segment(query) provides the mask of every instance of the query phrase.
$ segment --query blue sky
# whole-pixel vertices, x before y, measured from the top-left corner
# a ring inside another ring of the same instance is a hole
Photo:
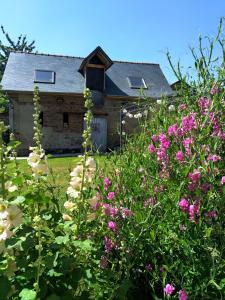
[[[38,52],[79,56],[86,56],[99,44],[113,60],[141,61],[160,63],[161,67],[169,82],[172,83],[175,79],[169,67],[165,54],[166,49],[169,49],[174,60],[181,59],[181,63],[186,69],[192,62],[188,47],[197,45],[198,34],[213,36],[216,32],[220,17],[225,15],[225,0],[109,0],[0,0],[0,22],[13,37],[17,37],[21,33],[26,34],[30,40],[35,39]]]

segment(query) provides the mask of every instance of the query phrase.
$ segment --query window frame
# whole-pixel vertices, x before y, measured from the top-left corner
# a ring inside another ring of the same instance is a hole
[[[34,83],[44,83],[51,84],[55,84],[55,81],[56,75],[55,71],[50,70],[36,69],[34,71]],[[38,80],[37,76],[37,72],[44,72],[48,73],[46,72],[52,73],[51,81],[45,80]]]
[[[148,89],[148,88],[143,77],[131,76],[127,76],[127,80],[130,88],[133,89],[139,89],[143,88],[144,89]],[[141,79],[143,86],[136,86],[132,85],[130,78],[132,78]]]
[[[62,116],[63,114],[62,118],[63,116],[62,122],[63,120],[62,124],[63,123],[63,128],[69,128],[69,113],[67,112],[63,112]],[[67,122],[63,122],[66,120],[64,119],[67,119]],[[66,115],[66,118],[63,118],[65,117]]]

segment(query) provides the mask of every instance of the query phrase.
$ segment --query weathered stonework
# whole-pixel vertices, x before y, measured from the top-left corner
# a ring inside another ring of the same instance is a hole
[[[82,134],[84,127],[84,122],[83,120],[85,111],[83,95],[64,95],[40,94],[41,111],[43,112],[43,147],[48,152],[61,152],[65,151],[72,152],[82,152]],[[19,150],[19,155],[26,155],[29,151],[29,147],[33,145],[33,94],[18,93],[20,94],[11,94],[10,97],[13,105],[10,109],[10,126],[16,137],[21,143]],[[120,109],[124,99],[120,99],[105,97],[103,106],[95,106],[93,109],[93,114],[95,118],[104,118],[107,122],[107,148],[111,149],[119,145]],[[68,113],[68,125],[63,123],[63,113]],[[126,101],[132,101],[126,99]]]

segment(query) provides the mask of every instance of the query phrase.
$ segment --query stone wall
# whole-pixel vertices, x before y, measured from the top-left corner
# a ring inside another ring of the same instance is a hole
[[[46,151],[51,152],[58,152],[62,151],[73,152],[78,152],[82,151],[82,134],[84,127],[83,117],[85,112],[83,96],[81,95],[72,96],[64,95],[50,95],[44,94],[40,96],[41,98],[41,110],[43,113],[43,146]],[[13,106],[10,111],[10,125],[18,140],[22,142],[19,151],[22,156],[29,152],[29,146],[32,146],[33,142],[33,111],[32,94],[21,94],[10,95],[12,100]],[[93,112],[95,118],[105,118],[107,121],[107,147],[111,149],[119,145],[120,108],[123,100],[114,98],[106,97],[103,106],[99,107],[94,107]],[[63,122],[63,113],[68,113],[68,117],[69,123],[67,127]]]

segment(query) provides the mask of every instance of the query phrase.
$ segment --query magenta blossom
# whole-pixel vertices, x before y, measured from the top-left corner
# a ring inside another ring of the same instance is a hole
[[[179,206],[182,211],[187,212],[189,207],[189,201],[187,199],[183,198],[179,201]]]
[[[222,176],[221,183],[221,185],[224,185],[225,183],[225,176]]]
[[[155,146],[151,143],[152,144],[149,144],[148,148],[148,152],[151,153],[155,153],[156,151],[156,150]]]
[[[105,177],[104,180],[104,189],[107,191],[110,185],[112,184],[111,180],[107,177]]]
[[[202,113],[203,112],[204,112],[208,110],[211,105],[211,100],[207,98],[203,97],[201,97],[198,101],[198,105]]]
[[[221,157],[217,155],[214,154],[210,154],[207,158],[208,161],[211,161],[216,162],[222,159],[221,158]]]
[[[115,232],[117,228],[117,226],[115,222],[111,221],[109,221],[108,224],[108,228],[113,231]]]
[[[216,210],[213,210],[208,212],[205,214],[208,218],[213,218],[217,217],[217,213]]]
[[[188,298],[188,296],[185,290],[180,290],[179,293],[179,300],[187,300]]]
[[[176,160],[181,161],[183,161],[184,157],[184,155],[182,151],[178,151],[176,154]]]
[[[190,113],[189,115],[182,118],[182,127],[184,131],[184,132],[188,132],[194,129],[197,129],[197,124],[195,119],[196,115],[196,113]]]
[[[201,176],[201,174],[196,168],[193,172],[192,174],[191,171],[188,175],[189,179],[193,182],[196,183],[200,180]]]
[[[176,124],[171,125],[168,129],[168,135],[170,136],[174,135],[174,137],[177,133],[178,129],[178,125]]]
[[[168,149],[170,145],[170,142],[167,138],[165,134],[160,134],[159,136],[160,144],[161,142],[160,147],[161,148]]]
[[[152,138],[152,141],[156,143],[159,139],[160,138],[156,135],[152,135],[151,140]]]
[[[167,284],[164,289],[165,294],[168,295],[172,295],[172,293],[173,293],[175,289],[173,285],[171,284]]]
[[[121,209],[122,213],[121,211],[122,217],[123,219],[124,217],[124,219],[129,217],[132,216],[132,211],[127,208],[122,207]]]
[[[115,197],[115,193],[113,192],[109,192],[107,196],[108,201],[109,200],[111,200]]]
[[[116,214],[117,216],[118,209],[116,207],[112,207],[111,209],[110,207],[110,214],[112,218],[115,218]]]

